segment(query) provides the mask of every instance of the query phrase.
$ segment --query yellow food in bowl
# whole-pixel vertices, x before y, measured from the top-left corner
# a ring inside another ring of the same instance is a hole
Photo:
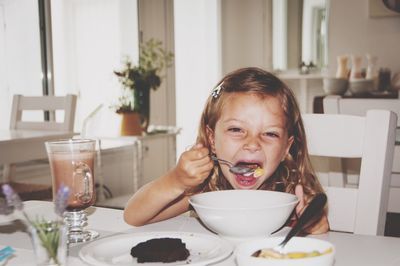
[[[315,257],[327,254],[333,252],[333,248],[328,248],[328,249],[322,252],[316,251],[316,250],[309,252],[294,252],[282,253],[270,248],[266,249],[262,249],[255,253],[253,256],[260,258],[271,259],[298,259],[302,258]]]

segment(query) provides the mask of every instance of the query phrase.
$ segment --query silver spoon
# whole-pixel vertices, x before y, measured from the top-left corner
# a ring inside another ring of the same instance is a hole
[[[229,171],[234,174],[237,174],[242,175],[248,173],[254,172],[256,170],[254,169],[249,167],[243,166],[236,166],[234,165],[230,162],[229,161],[217,158],[215,155],[211,155],[211,159],[216,162],[218,162],[226,165],[229,166]]]
[[[301,215],[299,219],[289,232],[285,238],[279,245],[282,249],[288,243],[290,239],[299,233],[304,227],[315,215],[319,213],[319,212],[325,205],[327,201],[327,197],[326,194],[322,193],[317,193],[308,205],[307,207]]]

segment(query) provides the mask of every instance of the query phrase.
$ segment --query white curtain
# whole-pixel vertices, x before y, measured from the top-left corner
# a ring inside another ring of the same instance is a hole
[[[100,104],[104,104],[106,109],[118,100],[121,92],[121,87],[113,71],[121,68],[124,57],[129,56],[135,61],[138,56],[138,42],[137,1],[127,0],[112,1],[106,0],[64,0],[64,1],[51,1],[54,69],[55,95],[64,95],[68,93],[78,94],[78,100],[75,127],[75,131],[81,131],[83,120]]]
[[[5,129],[9,127],[12,98],[13,94],[33,95],[42,95],[42,82],[40,48],[39,21],[38,14],[38,4],[37,0],[0,0],[0,129]],[[24,113],[24,119],[31,120],[43,119],[43,113],[32,112],[26,116]]]

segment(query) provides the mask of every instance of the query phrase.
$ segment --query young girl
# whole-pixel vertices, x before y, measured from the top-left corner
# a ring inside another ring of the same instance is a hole
[[[306,140],[299,109],[292,91],[275,76],[258,68],[244,68],[230,73],[221,80],[208,99],[201,118],[196,145],[181,155],[176,166],[163,176],[147,184],[137,191],[127,204],[124,213],[124,218],[127,223],[137,226],[167,219],[188,211],[189,207],[188,199],[191,195],[208,191],[234,189],[257,189],[281,191],[295,194],[301,199],[291,220],[292,225],[314,194],[323,191],[313,172],[307,151]],[[231,162],[235,165],[243,165],[263,170],[252,174],[241,175],[230,173],[228,165],[216,163],[211,160],[211,155]],[[325,210],[304,231],[315,234],[327,232],[329,228]]]

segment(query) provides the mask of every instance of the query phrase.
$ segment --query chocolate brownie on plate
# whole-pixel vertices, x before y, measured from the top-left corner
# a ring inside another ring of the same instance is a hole
[[[165,263],[186,260],[190,254],[188,249],[186,249],[186,244],[181,241],[183,240],[176,238],[154,238],[156,239],[151,239],[144,242],[141,242],[135,246],[131,250],[131,255],[137,258],[138,263],[151,262],[163,262]]]

